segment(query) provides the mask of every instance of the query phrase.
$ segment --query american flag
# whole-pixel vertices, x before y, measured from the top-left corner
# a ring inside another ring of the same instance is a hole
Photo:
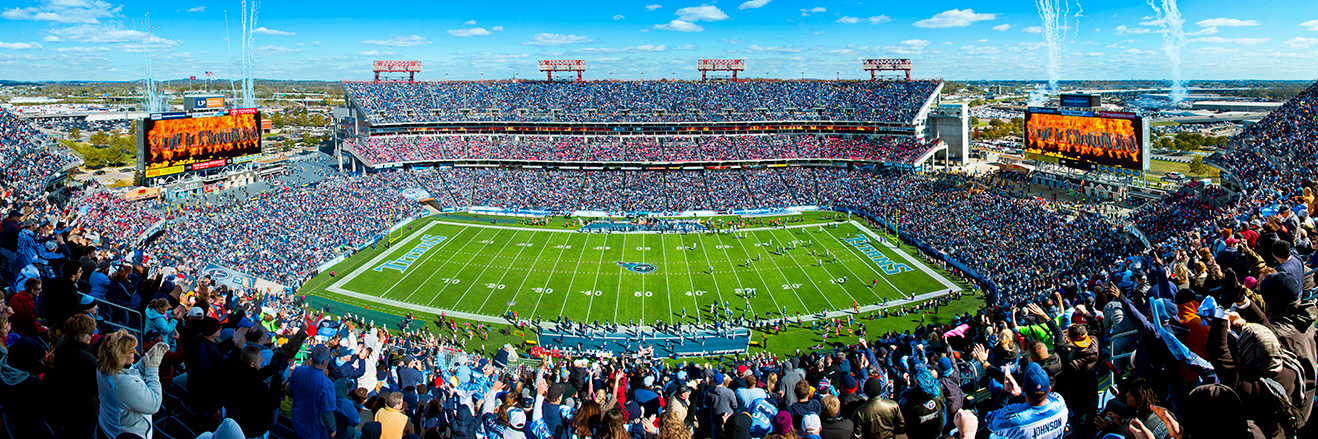
[[[213,72],[207,71],[206,73],[205,71],[205,76],[213,76]]]

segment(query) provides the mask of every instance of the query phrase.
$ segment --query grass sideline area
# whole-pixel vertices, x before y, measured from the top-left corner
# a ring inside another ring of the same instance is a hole
[[[757,229],[758,219],[752,218],[744,239],[715,234],[592,234],[561,231],[579,227],[556,216],[548,225],[498,224],[499,228],[481,227],[508,218],[464,214],[436,215],[416,220],[393,234],[397,242],[389,249],[382,245],[365,250],[334,267],[335,277],[325,272],[309,281],[300,292],[313,295],[312,305],[331,304],[331,314],[352,313],[397,328],[397,319],[411,311],[434,331],[434,315],[416,310],[418,305],[496,317],[471,320],[457,314],[459,323],[483,321],[492,328],[487,339],[479,336],[466,346],[469,350],[492,349],[505,343],[518,344],[536,335],[512,329],[498,316],[511,309],[524,318],[531,311],[550,321],[561,312],[579,321],[663,320],[690,322],[709,318],[709,304],[716,300],[729,302],[736,318],[749,301],[748,318],[768,311],[777,318],[785,305],[789,315],[852,308],[852,299],[863,306],[946,289],[953,276],[939,272],[910,246],[900,246],[901,252],[879,243],[888,239],[878,232],[835,219],[846,215],[808,211],[786,229]],[[966,297],[940,309],[939,313],[875,319],[855,318],[856,325],[865,325],[870,335],[905,330],[920,322],[945,322],[953,315],[978,310],[983,298]],[[810,331],[808,321],[805,329],[794,328],[769,338],[770,352],[791,352],[817,345],[822,337]],[[387,269],[377,272],[372,269],[413,249],[423,235],[446,237],[401,273]],[[861,236],[885,257],[910,268],[891,276],[845,239]],[[655,272],[637,273],[620,266],[616,262],[654,263]],[[395,300],[393,304],[331,291],[336,283],[349,291]],[[810,255],[807,240],[821,256],[826,248],[839,261],[822,263]],[[776,246],[798,240],[797,248],[777,256]],[[749,287],[758,290],[754,299],[743,298]],[[754,340],[763,340],[763,334],[756,332]],[[684,306],[689,317],[680,318]],[[354,271],[358,276],[344,281]],[[819,226],[837,223],[836,228]],[[967,285],[950,285],[957,290]]]

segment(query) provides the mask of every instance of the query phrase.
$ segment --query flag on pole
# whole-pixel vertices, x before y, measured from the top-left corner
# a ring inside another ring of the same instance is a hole
[[[209,77],[212,76],[213,76],[213,72],[207,71],[206,73],[205,71],[205,76]]]

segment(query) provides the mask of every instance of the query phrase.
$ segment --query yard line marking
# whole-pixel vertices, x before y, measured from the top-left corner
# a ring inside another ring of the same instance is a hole
[[[409,301],[412,296],[419,290],[432,278],[442,270],[436,269],[432,273],[427,279],[418,285],[403,301]],[[441,252],[446,250],[447,242],[438,248],[423,261],[418,261],[418,263],[429,262],[433,257]],[[401,285],[406,276],[404,276],[380,296],[388,294],[394,288]],[[463,228],[456,233],[451,237],[447,238],[446,241],[452,241],[468,229]],[[459,253],[455,251],[439,268],[447,265]]]
[[[782,306],[776,301],[776,297],[773,293],[773,290],[764,278],[762,274],[759,273],[759,270],[755,270],[760,277],[763,284],[764,283],[767,290],[769,289],[770,297],[774,299],[775,307],[775,311],[781,312]],[[788,284],[791,284],[792,282],[782,270],[776,260],[774,262],[775,268]],[[793,294],[797,297],[803,308],[806,313],[813,312],[804,303],[803,298],[793,290]],[[759,237],[759,233],[750,233],[748,234],[755,237],[757,243],[763,244]],[[829,304],[829,308],[833,307],[830,301],[821,293],[821,294]],[[758,247],[766,250],[763,251],[768,252],[767,248],[763,246]],[[747,255],[749,259],[749,254],[747,250]],[[744,245],[742,249],[746,250]]]
[[[446,290],[451,284],[446,284],[436,291],[430,300],[425,304],[428,306],[435,300],[440,297],[442,292]],[[461,252],[467,248],[470,244],[474,242],[479,242],[476,240],[470,240],[458,251]],[[463,264],[463,268],[456,271],[458,273],[466,269],[471,260],[469,259]],[[493,233],[496,235],[499,233],[497,231]],[[424,284],[418,287],[419,290]],[[478,234],[477,238],[481,237]]]
[[[547,239],[540,249],[530,267],[519,285],[517,290],[514,291],[514,296],[508,302],[516,304],[516,300],[525,285],[526,281],[530,278],[535,268],[538,267],[540,258],[543,254],[545,248],[549,246],[549,240]],[[503,315],[506,315],[511,308],[511,306],[506,305],[506,309]],[[484,303],[480,310],[483,311]],[[502,276],[499,282],[502,282],[503,278]],[[507,272],[506,270],[504,276],[506,276]],[[543,289],[541,294],[543,297]],[[485,300],[488,302],[488,298]]]
[[[562,257],[568,247],[572,237],[571,235],[566,235],[567,237],[562,247],[553,267],[545,279],[545,286],[542,288],[548,288],[549,284],[552,280],[552,276],[557,272],[557,266],[561,261]],[[527,317],[534,319],[545,294],[541,294],[537,301],[536,305]],[[571,285],[569,284],[568,289],[564,292],[565,296],[571,293]]]
[[[475,287],[478,284],[480,279],[489,268],[487,264],[476,277],[476,281],[472,282],[464,293],[458,299],[455,303],[455,305],[462,303],[466,295],[470,293],[471,289]],[[494,253],[495,256],[491,256],[491,260],[494,257],[502,253],[506,248],[514,239],[518,232],[514,232],[512,236],[505,240],[505,244],[500,249],[500,250]],[[480,309],[476,309],[476,313],[479,313]]]
[[[683,253],[687,266],[687,273],[690,283],[695,314],[698,318],[701,308],[695,293],[699,288],[694,280],[694,272],[692,269],[690,259],[688,252],[684,251]],[[679,242],[685,247],[685,242],[680,236],[685,236],[683,235],[679,235]],[[700,245],[700,234],[696,236],[697,245]],[[718,286],[716,280],[714,283],[714,289],[718,292]],[[711,277],[713,274],[711,271]]]
[[[618,323],[618,316],[619,304],[622,298],[623,274],[625,270],[619,270],[618,275],[618,281],[615,304],[614,316],[612,320],[613,323]],[[620,252],[620,259],[624,261],[626,260],[625,254],[626,250],[626,241],[627,235],[624,234],[623,241]],[[601,266],[602,264],[602,258],[601,260]],[[593,304],[593,297],[592,302]]]
[[[594,296],[592,292],[590,303],[588,301],[588,308],[587,312],[581,321],[586,321],[591,315],[590,311],[593,309],[593,304]],[[600,257],[596,267],[602,266],[604,255],[607,250],[601,248],[600,253]],[[594,277],[595,280],[591,289],[593,291],[597,290],[599,275],[598,271]],[[605,240],[601,247],[606,247],[608,235],[607,232],[604,236]],[[566,298],[565,300],[564,307],[566,306]]]
[[[796,264],[798,269],[800,269],[807,279],[809,279],[811,283],[815,286],[816,290],[821,292],[822,296],[822,289],[820,289],[818,283],[814,279],[801,265],[799,261],[796,256],[792,253],[791,257]],[[848,297],[853,299],[853,302],[859,303],[854,296],[850,294],[850,293],[846,288],[839,284],[834,283],[832,284],[836,286],[844,292]],[[792,236],[789,231],[788,235],[788,239],[792,241]],[[831,303],[829,300],[830,308],[836,309]],[[827,273],[829,271],[826,269],[823,270]],[[812,255],[810,259],[815,259]],[[827,296],[824,296],[826,300],[827,300]],[[777,236],[775,233],[773,236]],[[845,262],[843,265],[846,266]],[[821,268],[823,268],[822,265],[821,263]],[[799,239],[796,240],[799,241]],[[786,243],[786,241],[783,242]]]
[[[715,281],[716,287],[716,293],[719,297],[716,308],[726,305],[721,293],[721,289],[717,288],[717,281]],[[706,245],[701,245],[700,247],[706,258],[706,262],[710,264],[711,268],[713,264],[712,260],[710,260]],[[734,269],[732,271],[737,278],[737,284],[741,283],[740,278]],[[715,312],[713,317],[716,321],[719,317],[719,313]],[[717,279],[711,269],[710,275],[712,279]],[[697,312],[699,312],[699,305],[697,308]],[[728,252],[724,249],[725,255]],[[703,241],[703,238],[697,238]],[[727,261],[728,263],[732,263],[731,261]]]
[[[669,282],[667,273],[663,277],[665,284],[665,295],[668,305],[668,313],[664,318],[671,320],[673,315],[671,296],[673,292],[671,288],[671,282]],[[666,246],[664,241],[664,235],[660,235],[659,245],[661,248],[662,259],[667,263],[668,259],[666,255]]]

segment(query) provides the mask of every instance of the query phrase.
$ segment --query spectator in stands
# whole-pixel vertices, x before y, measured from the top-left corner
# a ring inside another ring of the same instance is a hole
[[[333,413],[337,405],[333,384],[325,374],[330,361],[329,348],[324,345],[316,345],[311,351],[308,362],[294,370],[289,381],[289,395],[292,399],[292,421],[294,430],[299,437],[310,439],[326,439],[335,428],[335,423]]]
[[[875,376],[866,381],[864,388],[865,393],[869,398],[868,402],[860,407],[853,416],[852,420],[855,426],[855,432],[853,437],[862,438],[891,439],[903,437],[907,434],[906,422],[899,406],[896,402],[884,397],[884,382]]]
[[[162,393],[158,369],[162,359],[168,349],[165,344],[158,344],[146,352],[141,361],[135,362],[137,338],[120,329],[102,340],[99,348],[96,379],[100,405],[99,425],[101,433],[108,437],[119,437],[121,433],[130,433],[146,439],[151,431],[152,415],[161,409]]]
[[[1024,378],[1023,387],[1017,384],[1013,373],[1004,374],[1004,392],[1014,398],[1025,394],[1025,403],[1011,404],[991,412],[986,416],[985,427],[996,437],[1060,437],[1067,426],[1068,412],[1067,406],[1061,395],[1050,391],[1048,376],[1037,363],[1030,363],[1024,369]]]
[[[400,439],[406,434],[410,434],[414,433],[415,429],[414,425],[410,422],[408,416],[403,413],[405,406],[403,399],[403,394],[399,392],[390,392],[385,397],[387,405],[374,414],[375,421],[381,424],[382,432],[381,439]]]
[[[52,438],[46,422],[49,392],[39,377],[45,370],[42,361],[45,354],[44,343],[34,338],[23,338],[6,348],[0,348],[0,356],[4,361],[0,362],[0,404],[5,408],[5,427],[13,438]],[[6,330],[0,329],[0,335],[8,335]],[[6,326],[6,321],[0,321],[0,326]]]
[[[855,425],[853,421],[847,418],[842,416],[841,410],[842,406],[839,398],[832,395],[825,395],[822,400],[822,410],[820,415],[822,422],[822,428],[819,434],[823,439],[848,439],[852,438],[855,431]],[[850,378],[851,374],[845,375]]]
[[[98,417],[97,357],[91,351],[91,342],[96,323],[93,318],[85,314],[76,314],[67,318],[59,328],[63,334],[54,350],[54,367],[46,374],[47,387],[53,395],[59,395],[62,402],[50,416],[58,416],[61,421],[52,424],[60,438],[88,439],[95,436]]]
[[[61,276],[49,282],[49,287],[43,290],[43,318],[46,323],[53,326],[66,321],[69,317],[78,313],[77,309],[82,295],[78,290],[77,281],[81,275],[82,265],[77,261],[68,261],[64,263]]]
[[[264,361],[261,348],[254,345],[249,345],[242,349],[239,361],[233,362],[228,371],[223,375],[224,389],[224,406],[226,415],[240,426],[244,437],[260,437],[266,434],[273,426],[275,418],[274,414],[278,407],[282,392],[282,378],[280,364],[276,364],[272,367],[261,367]]]
[[[42,282],[40,278],[29,278],[24,281],[23,288],[8,300],[8,305],[14,310],[14,314],[10,317],[10,321],[13,326],[13,332],[27,338],[36,338],[45,336],[47,328],[39,322],[36,307],[42,296]]]

